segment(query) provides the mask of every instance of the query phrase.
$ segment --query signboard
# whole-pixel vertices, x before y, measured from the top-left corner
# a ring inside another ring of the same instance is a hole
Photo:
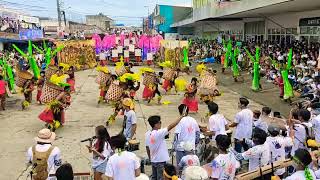
[[[316,17],[312,18],[304,18],[299,20],[299,26],[320,26],[320,17]]]
[[[44,37],[43,35],[43,31],[41,30],[26,29],[22,29],[20,30],[19,31],[19,39],[22,40],[27,40],[40,39]]]
[[[26,23],[30,23],[39,24],[40,23],[39,18],[30,16],[20,15],[19,14],[19,19],[20,21],[24,21]]]
[[[130,42],[129,39],[125,39],[124,41],[124,45],[125,47],[129,46]]]

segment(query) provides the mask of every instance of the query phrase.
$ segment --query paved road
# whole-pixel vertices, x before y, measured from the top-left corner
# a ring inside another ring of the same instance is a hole
[[[66,122],[65,126],[56,132],[58,137],[54,144],[60,148],[63,156],[63,161],[71,163],[74,167],[75,172],[90,172],[90,160],[91,156],[85,147],[86,143],[80,143],[80,140],[90,137],[94,134],[94,128],[99,125],[104,124],[106,119],[112,112],[112,108],[104,104],[97,106],[98,93],[98,85],[94,82],[97,72],[93,70],[87,70],[76,73],[76,87],[77,93],[73,95],[71,107],[66,111]],[[34,139],[40,129],[44,127],[44,124],[38,120],[38,115],[46,106],[37,105],[33,102],[31,108],[25,111],[21,111],[20,105],[22,98],[22,94],[16,94],[13,98],[9,98],[8,108],[5,112],[0,111],[0,118],[2,125],[0,128],[0,136],[2,140],[0,146],[1,153],[0,160],[3,166],[0,170],[0,179],[8,180],[13,179],[17,179],[18,175],[22,173],[22,179],[26,179],[27,172],[22,172],[25,168],[25,155],[27,148],[35,144]],[[181,103],[183,96],[183,92],[179,95],[164,95],[162,100],[171,101],[172,103],[168,105],[162,105],[160,106],[155,103],[148,105],[141,101],[141,107],[136,102],[136,111],[138,119],[138,130],[137,139],[141,142],[140,146],[140,150],[135,153],[142,157],[146,157],[144,138],[145,132],[150,129],[149,124],[145,125],[143,116],[147,117],[158,114],[162,117],[163,126],[167,126],[178,117],[177,106]],[[219,106],[219,111],[226,116],[227,119],[232,120],[238,111],[237,106],[237,102],[240,95],[232,91],[228,88],[221,86],[220,89],[224,92],[222,96],[215,99]],[[119,116],[116,122],[108,128],[109,134],[114,135],[120,132],[123,117]],[[204,117],[207,111],[205,104],[200,104],[200,109],[198,114],[192,114],[200,124],[201,117]],[[261,109],[262,106],[250,99],[250,107],[253,109]],[[167,144],[171,147],[173,135],[171,134]],[[142,87],[136,96],[141,100]],[[183,76],[186,80],[190,81],[191,76]],[[147,167],[147,171],[150,172],[150,167]]]
[[[273,111],[278,111],[279,113],[280,111],[283,116],[287,117],[290,111],[290,107],[288,103],[285,102],[279,98],[279,87],[269,82],[267,82],[265,78],[262,78],[261,82],[263,90],[260,92],[253,92],[251,89],[252,80],[250,75],[246,72],[242,72],[242,76],[244,80],[244,82],[239,82],[235,83],[233,78],[232,77],[232,73],[230,69],[226,70],[226,71],[223,75],[221,71],[221,66],[217,64],[214,64],[210,66],[218,72],[218,80],[221,86],[223,86],[229,89],[238,93],[243,96],[253,100],[258,103],[263,105],[271,107]]]

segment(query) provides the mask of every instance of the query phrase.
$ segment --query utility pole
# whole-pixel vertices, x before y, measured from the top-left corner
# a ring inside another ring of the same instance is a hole
[[[67,26],[66,19],[65,11],[61,11],[63,16],[65,28]]]
[[[57,7],[58,19],[59,27],[61,27],[61,11],[60,7],[61,3],[60,5],[60,0],[57,0]]]

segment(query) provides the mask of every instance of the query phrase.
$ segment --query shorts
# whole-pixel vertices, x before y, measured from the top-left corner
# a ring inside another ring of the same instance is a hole
[[[95,172],[98,172],[104,174],[106,170],[107,162],[108,161],[104,161],[103,163],[93,168],[94,173]]]

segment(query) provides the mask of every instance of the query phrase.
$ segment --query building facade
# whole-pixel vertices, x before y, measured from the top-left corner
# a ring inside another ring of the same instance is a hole
[[[218,36],[221,36],[227,39],[234,39],[261,42],[265,40],[269,40],[279,43],[287,43],[296,40],[305,40],[309,42],[320,41],[320,1],[308,0],[266,0],[232,0],[223,2],[215,0],[193,0],[193,17],[185,19],[172,25],[171,27],[183,28],[184,27],[194,27],[193,35],[202,38],[214,39]]]
[[[192,8],[190,7],[168,6],[170,5],[156,5],[156,6],[153,13],[153,25],[154,29],[158,32],[161,32],[165,34],[168,33],[178,33],[178,29],[175,27],[171,27],[171,25],[184,19],[187,17],[192,17]]]
[[[114,23],[112,19],[107,16],[102,14],[101,12],[100,14],[96,15],[87,15],[86,18],[86,24],[89,25],[93,25],[99,27],[101,30],[106,31],[111,30],[109,29],[113,26],[113,22]]]

